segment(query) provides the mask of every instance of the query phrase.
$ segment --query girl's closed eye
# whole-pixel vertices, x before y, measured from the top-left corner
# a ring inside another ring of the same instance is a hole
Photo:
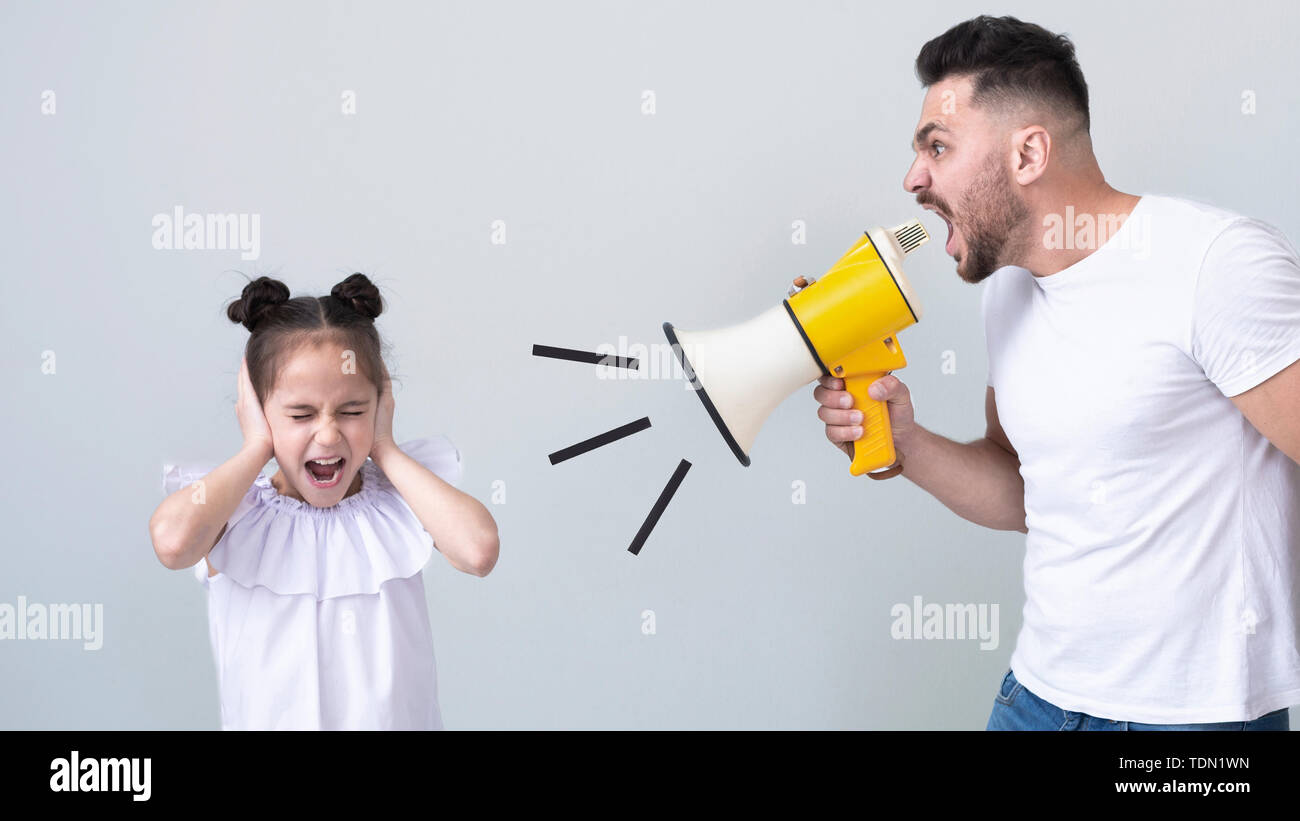
[[[310,414],[306,414],[304,415],[297,415],[290,417],[296,420],[306,419],[310,417]],[[357,416],[364,415],[365,412],[341,412],[345,415]]]

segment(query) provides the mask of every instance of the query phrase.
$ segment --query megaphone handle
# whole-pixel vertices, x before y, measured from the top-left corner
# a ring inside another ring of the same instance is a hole
[[[850,474],[857,476],[893,465],[896,459],[889,414],[886,400],[875,400],[868,395],[868,387],[888,372],[849,375],[845,377],[845,388],[854,398],[854,407],[863,413],[863,436],[854,442],[854,456],[850,466]]]

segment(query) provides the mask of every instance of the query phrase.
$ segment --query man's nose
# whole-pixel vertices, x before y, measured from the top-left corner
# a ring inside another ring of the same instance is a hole
[[[929,185],[929,180],[928,173],[918,157],[910,167],[903,180],[904,189],[909,193],[914,194],[922,190]]]

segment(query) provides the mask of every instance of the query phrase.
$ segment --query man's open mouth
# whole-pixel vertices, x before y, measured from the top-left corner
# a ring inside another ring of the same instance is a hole
[[[922,209],[931,211],[941,218],[945,223],[948,229],[948,236],[945,245],[945,251],[951,256],[955,250],[954,237],[955,233],[955,229],[951,220],[935,206],[931,205],[924,205]]]

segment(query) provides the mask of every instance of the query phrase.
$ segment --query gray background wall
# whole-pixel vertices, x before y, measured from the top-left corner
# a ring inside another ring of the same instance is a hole
[[[378,327],[395,349],[397,440],[445,432],[465,453],[464,489],[488,503],[494,480],[505,482],[506,503],[490,505],[503,538],[500,563],[485,580],[458,573],[438,556],[426,569],[445,721],[449,728],[983,728],[1021,623],[1023,536],[968,524],[908,481],[850,478],[845,457],[826,442],[809,387],[783,403],[757,441],[752,468],[739,467],[692,396],[671,380],[598,380],[593,368],[531,357],[532,343],[592,349],[604,342],[660,343],[663,320],[691,330],[735,323],[778,303],[795,273],[821,274],[867,227],[922,215],[901,184],[923,95],[912,66],[923,42],[977,13],[1013,14],[1073,37],[1091,90],[1094,142],[1108,181],[1125,192],[1187,195],[1259,217],[1300,239],[1295,134],[1300,127],[1296,11],[1291,3],[1112,3],[610,3],[7,3],[1,5],[0,93],[3,383],[7,468],[0,476],[6,542],[0,553],[0,602],[102,602],[106,629],[100,651],[61,641],[0,642],[0,728],[214,728],[220,722],[202,587],[156,561],[147,532],[163,462],[224,460],[241,442],[232,406],[244,332],[220,313],[250,275],[277,274],[297,293],[323,293],[353,269],[375,278],[389,303]],[[961,442],[984,435],[985,354],[977,288],[961,282],[937,243],[907,263],[927,313],[902,339],[919,422]],[[261,258],[245,262],[235,250],[154,250],[151,218],[173,209],[260,214]],[[999,646],[987,651],[971,640],[893,640],[891,606],[923,601],[999,605]],[[638,558],[625,550],[679,459],[695,464]],[[547,453],[648,414],[652,429],[553,468]],[[356,91],[356,115],[340,114],[342,90]],[[807,244],[791,243],[792,221],[806,221]],[[505,220],[506,244],[491,244],[492,221]],[[1257,94],[1257,114],[1240,112],[1245,89]],[[656,634],[641,633],[644,609],[656,612]],[[44,90],[56,92],[56,114],[41,114]],[[655,114],[642,114],[642,91],[655,91]],[[45,350],[57,354],[56,374],[40,371]],[[793,482],[806,483],[806,504],[792,503]],[[942,241],[942,221],[922,217]]]

